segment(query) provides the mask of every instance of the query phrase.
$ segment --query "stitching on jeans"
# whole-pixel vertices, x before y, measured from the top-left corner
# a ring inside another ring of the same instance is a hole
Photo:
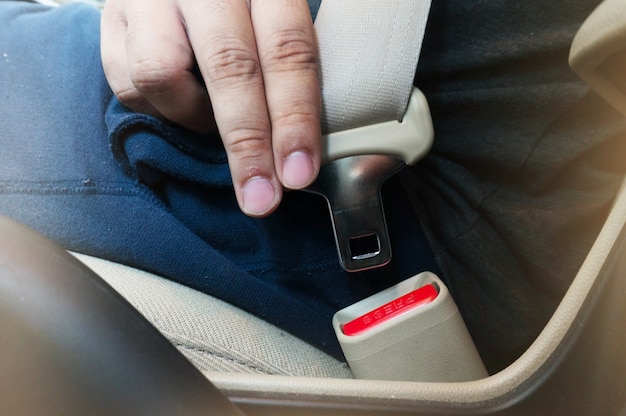
[[[119,186],[109,183],[106,184],[111,186],[80,184],[72,183],[65,185],[54,183],[28,183],[20,182],[18,183],[0,184],[0,193],[9,194],[9,193],[18,194],[33,194],[37,195],[52,194],[60,195],[73,194],[104,194],[125,195],[136,196],[141,194],[141,191],[133,188],[122,182]]]
[[[139,197],[162,208],[163,203],[148,189],[139,184],[131,184],[127,182],[114,182],[94,180],[86,178],[81,181],[53,181],[49,182],[27,181],[18,181],[0,182],[0,194],[31,195],[109,195]]]

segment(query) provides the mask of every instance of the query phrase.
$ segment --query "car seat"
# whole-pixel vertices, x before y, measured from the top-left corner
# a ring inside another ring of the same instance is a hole
[[[457,414],[553,414],[558,411],[568,414],[626,414],[626,338],[622,329],[626,309],[622,300],[626,292],[625,265],[622,257],[626,211],[626,181],[603,227],[585,261],[551,320],[527,352],[504,370],[479,381],[459,383],[423,383],[350,380],[351,372],[346,366],[265,322],[218,300],[145,272],[91,257],[75,254],[78,259],[99,275],[121,294],[156,327],[228,397],[250,414]],[[607,80],[614,81],[623,60],[619,59],[626,47],[626,6],[620,0],[608,0],[600,6],[583,27],[572,48],[572,65],[586,79],[613,103],[624,99],[623,88],[613,82],[607,89]]]

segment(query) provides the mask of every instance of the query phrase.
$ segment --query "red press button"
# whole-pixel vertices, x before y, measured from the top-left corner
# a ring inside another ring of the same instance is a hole
[[[438,295],[437,289],[432,284],[428,284],[400,297],[369,312],[343,325],[343,333],[348,336],[354,336],[374,327],[395,317],[423,305],[431,303]]]

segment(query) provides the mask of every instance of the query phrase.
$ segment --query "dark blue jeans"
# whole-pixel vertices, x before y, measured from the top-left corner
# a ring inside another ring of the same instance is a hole
[[[103,76],[99,54],[99,12],[86,6],[74,5],[54,10],[27,3],[0,1],[0,212],[30,225],[70,249],[146,269],[218,297],[262,317],[337,357],[341,356],[329,319],[336,310],[422,270],[438,270],[449,286],[490,370],[500,368],[526,348],[544,325],[580,265],[609,208],[626,166],[619,154],[625,132],[621,119],[577,80],[567,67],[567,52],[574,32],[599,0],[539,2],[503,1],[460,1],[434,2],[416,82],[429,98],[436,128],[436,144],[427,159],[394,177],[383,189],[394,254],[393,263],[384,269],[354,274],[345,273],[339,267],[325,201],[313,195],[290,191],[278,211],[266,219],[251,219],[241,214],[236,205],[224,152],[218,137],[198,136],[150,117],[130,112],[113,97]]]

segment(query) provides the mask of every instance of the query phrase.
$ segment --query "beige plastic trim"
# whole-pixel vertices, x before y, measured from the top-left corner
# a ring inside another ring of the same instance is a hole
[[[365,379],[444,382],[477,380],[486,377],[487,373],[459,311],[447,287],[433,272],[422,272],[389,288],[338,311],[333,318],[333,326],[345,356],[356,378]],[[345,324],[385,305],[392,307],[396,299],[426,285],[433,285],[437,290],[438,296],[429,303],[405,312],[387,321],[354,335],[345,335],[342,328]]]
[[[371,406],[410,407],[423,403],[447,403],[461,405],[471,405],[494,401],[521,387],[524,382],[534,376],[557,349],[570,328],[575,324],[575,319],[582,307],[626,221],[626,181],[602,229],[584,262],[559,306],[537,339],[521,357],[508,367],[495,375],[476,381],[453,383],[401,382],[370,380],[342,380],[303,378],[278,376],[274,377],[219,373],[205,373],[226,395],[239,399],[262,397],[266,400],[286,400],[296,397],[300,401],[351,403],[363,407]]]
[[[574,40],[570,52],[570,65],[575,72],[605,99],[626,117],[626,0],[604,0],[588,18],[581,27]]]
[[[429,151],[432,145],[434,136],[434,130],[427,100],[421,91],[414,89],[409,102],[403,121],[390,121],[356,128],[328,134],[322,137],[322,155],[323,163],[349,156],[376,154],[399,156],[409,165],[415,163]]]

